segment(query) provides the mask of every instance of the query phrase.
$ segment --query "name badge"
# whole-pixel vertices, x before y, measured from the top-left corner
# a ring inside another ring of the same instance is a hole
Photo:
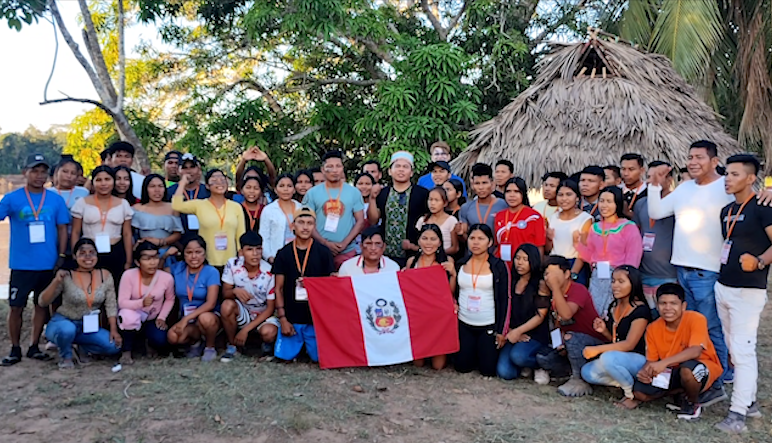
[[[508,244],[504,244],[500,245],[500,255],[502,260],[508,262],[512,261],[512,246]]]
[[[228,238],[227,234],[223,232],[220,232],[215,234],[215,248],[216,250],[221,251],[226,250],[228,246]]]
[[[606,261],[600,261],[602,262],[597,262],[596,267],[597,273],[597,277],[601,279],[611,279],[611,271],[610,262]]]
[[[183,306],[183,316],[187,316],[193,313],[197,308],[198,307],[192,304],[188,304]],[[194,323],[195,319],[189,321],[189,323]]]
[[[303,285],[302,281],[297,281],[296,283],[295,298],[296,301],[308,301],[308,295],[307,290]]]
[[[85,334],[94,333],[99,331],[99,310],[94,310],[89,313],[83,316],[83,333]]]
[[[110,236],[107,234],[97,234],[95,238],[95,245],[98,253],[110,253],[111,247]]]
[[[29,231],[30,244],[45,243],[45,226],[44,222],[37,222],[32,222],[28,225]]]
[[[671,377],[672,373],[670,369],[667,370],[659,374],[652,379],[652,386],[665,390],[669,389]]]
[[[338,226],[341,217],[337,214],[328,214],[325,221],[324,230],[333,233],[337,232]]]
[[[642,240],[643,246],[643,251],[648,252],[649,252],[653,251],[653,247],[655,242],[656,234],[652,233],[645,233]]]
[[[731,240],[727,240],[723,243],[722,247],[721,256],[721,264],[727,264],[731,249],[732,245],[732,241]]]
[[[553,349],[557,349],[559,347],[563,344],[562,334],[560,328],[555,328],[557,329],[553,329],[550,333],[551,344]]]
[[[188,228],[190,230],[199,230],[200,226],[199,221],[196,215],[192,214],[188,214],[187,218]]]
[[[470,295],[467,299],[467,310],[471,312],[479,312],[481,307],[481,296],[475,295]]]

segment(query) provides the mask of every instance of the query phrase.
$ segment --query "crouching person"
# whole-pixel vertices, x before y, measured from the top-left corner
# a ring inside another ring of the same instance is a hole
[[[121,351],[122,339],[118,331],[116,318],[117,310],[115,287],[110,272],[102,269],[95,269],[98,259],[95,245],[92,239],[82,238],[75,245],[73,252],[78,267],[72,271],[59,270],[54,279],[40,295],[39,306],[48,307],[61,294],[61,305],[49,322],[46,329],[46,338],[57,345],[60,357],[59,369],[74,369],[72,345],[78,345],[82,361],[89,355],[115,355]],[[106,312],[109,323],[109,330],[100,327],[100,313],[103,308]]]
[[[702,409],[699,403],[699,395],[710,387],[723,371],[712,342],[709,337],[706,317],[696,311],[686,311],[685,292],[679,284],[669,283],[659,287],[657,291],[657,306],[661,317],[649,325],[646,332],[646,364],[639,372],[633,388],[635,399],[639,402],[651,401],[667,395],[683,394],[678,396],[680,405],[668,405],[669,409],[674,410],[678,418],[689,420],[699,418]]]
[[[274,278],[270,264],[262,259],[263,240],[260,235],[252,231],[248,231],[240,237],[240,256],[229,260],[225,266],[222,278],[224,299],[221,308],[221,316],[228,343],[225,353],[221,357],[220,362],[229,362],[237,355],[237,347],[244,347],[250,332],[257,331],[262,339],[264,353],[271,351],[271,345],[275,342],[280,325],[278,318],[274,317],[275,305]]]

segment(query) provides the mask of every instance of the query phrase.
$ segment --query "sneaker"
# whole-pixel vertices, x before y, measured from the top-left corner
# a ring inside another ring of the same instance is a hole
[[[67,359],[65,360],[61,360],[58,364],[58,368],[61,370],[71,370],[75,368],[75,365],[72,359]]]
[[[54,359],[47,353],[41,351],[37,345],[31,345],[28,350],[26,354],[27,358],[43,361],[49,361]]]
[[[189,358],[196,358],[201,357],[204,346],[204,344],[200,341],[188,347],[188,349],[186,353],[186,357]]]
[[[53,342],[52,341],[48,341],[44,347],[44,350],[47,351],[54,351],[58,350],[58,349],[57,345]]]
[[[262,356],[264,357],[269,356],[273,356],[274,354],[274,344],[270,343],[265,343],[264,341],[261,345]]]
[[[721,387],[717,388],[713,387],[699,395],[699,403],[704,407],[708,407],[714,404],[728,399],[728,397],[722,385]]]
[[[730,411],[725,419],[719,423],[715,424],[715,428],[724,432],[732,434],[739,434],[747,431],[747,427],[745,423],[746,417],[742,415],[735,412]]]
[[[757,401],[754,401],[750,406],[747,411],[746,417],[756,418],[760,418],[763,416],[759,408]]]
[[[666,409],[672,412],[680,412],[684,407],[686,400],[683,394],[677,394],[673,396],[673,403],[666,403]]]
[[[0,362],[0,366],[11,366],[16,364],[20,362],[22,358],[22,354],[21,347],[13,346],[10,353],[7,357],[3,358],[2,362]]]
[[[687,401],[686,401],[684,406],[677,415],[677,419],[688,420],[695,420],[699,418],[701,414],[702,408],[701,404],[693,404]]]
[[[210,362],[216,359],[217,355],[217,352],[215,348],[205,348],[202,355],[201,360],[203,362]]]
[[[236,356],[237,354],[237,349],[236,347],[232,345],[228,345],[224,354],[221,356],[220,361],[223,362],[229,362],[233,360]]]
[[[523,378],[529,378],[533,375],[533,371],[532,368],[526,368],[528,367],[521,369],[520,377]]]
[[[550,380],[550,376],[548,372],[546,370],[542,369],[536,369],[534,373],[534,380],[537,384],[541,385],[545,385],[549,384]]]

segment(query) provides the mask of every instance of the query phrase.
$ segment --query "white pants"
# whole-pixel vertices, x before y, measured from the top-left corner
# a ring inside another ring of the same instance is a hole
[[[714,287],[717,309],[724,335],[735,371],[730,411],[746,415],[748,407],[756,400],[758,372],[758,366],[756,350],[758,328],[761,314],[767,300],[766,290],[754,288],[736,288],[723,285],[717,282]]]

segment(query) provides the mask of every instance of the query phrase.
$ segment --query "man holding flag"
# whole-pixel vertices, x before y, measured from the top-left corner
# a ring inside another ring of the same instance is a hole
[[[352,258],[343,263],[338,273],[339,277],[370,274],[382,272],[396,272],[400,270],[400,266],[394,261],[383,255],[385,251],[385,242],[381,230],[379,226],[373,226],[364,230],[361,235],[361,242],[362,254]]]

